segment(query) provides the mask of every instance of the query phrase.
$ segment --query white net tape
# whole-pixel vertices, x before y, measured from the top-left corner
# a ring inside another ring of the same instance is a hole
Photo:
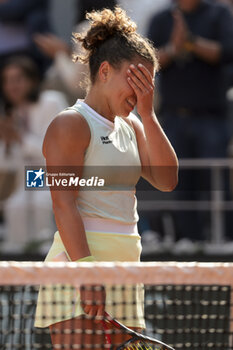
[[[32,284],[61,283],[67,283],[77,285],[85,283],[91,283],[95,284],[100,282],[101,275],[101,283],[112,284],[138,283],[151,284],[206,284],[229,285],[233,286],[233,263],[221,263],[173,262],[147,262],[135,263],[87,262],[78,263],[72,262],[67,263],[59,262],[46,263],[38,262],[0,262],[0,285]]]

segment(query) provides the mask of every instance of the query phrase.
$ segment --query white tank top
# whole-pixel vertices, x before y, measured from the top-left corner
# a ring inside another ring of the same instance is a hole
[[[90,143],[86,151],[84,161],[84,167],[82,177],[87,178],[93,176],[104,179],[105,185],[99,190],[88,190],[85,188],[79,189],[79,193],[77,199],[77,205],[82,217],[109,219],[124,224],[133,224],[138,221],[137,204],[135,193],[135,186],[139,179],[141,174],[141,166],[136,139],[135,130],[122,118],[116,116],[113,123],[100,115],[83,101],[78,100],[71,108],[74,109],[83,116],[89,125],[91,136]]]

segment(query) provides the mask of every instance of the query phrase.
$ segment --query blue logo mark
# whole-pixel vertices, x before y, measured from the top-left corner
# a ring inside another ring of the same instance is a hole
[[[44,187],[44,175],[45,173],[41,167],[39,170],[27,170],[26,173],[26,187],[29,188],[39,188]]]

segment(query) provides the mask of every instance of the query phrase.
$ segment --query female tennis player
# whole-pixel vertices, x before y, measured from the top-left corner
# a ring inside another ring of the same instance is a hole
[[[48,166],[81,166],[80,177],[89,176],[95,167],[111,170],[114,165],[114,172],[106,171],[103,176],[108,186],[105,190],[91,191],[86,190],[68,191],[51,191],[54,211],[58,231],[55,235],[53,244],[47,256],[46,261],[56,260],[57,256],[65,254],[70,261],[139,261],[141,250],[140,237],[137,230],[138,213],[136,209],[135,186],[141,175],[156,188],[162,191],[172,191],[177,183],[177,175],[178,163],[176,155],[157,119],[153,109],[154,85],[153,78],[158,65],[154,49],[150,43],[136,32],[136,25],[127,16],[123,10],[118,7],[113,11],[107,9],[86,14],[91,24],[89,29],[84,35],[76,34],[75,39],[81,42],[86,54],[78,58],[89,65],[90,75],[90,83],[85,99],[77,101],[74,106],[60,113],[50,125],[44,138],[43,152]],[[92,295],[96,305],[88,305],[91,291],[82,291],[77,294],[75,308],[71,305],[47,305],[42,313],[42,301],[54,301],[54,293],[58,302],[60,292],[40,292],[36,315],[36,327],[50,327],[53,344],[66,344],[68,350],[74,345],[93,344],[93,349],[102,349],[96,345],[104,342],[104,336],[95,332],[102,329],[101,322],[96,323],[92,318],[104,315],[105,310],[112,316],[123,322],[127,326],[137,330],[145,327],[143,315],[143,290],[138,285],[133,297],[131,291],[123,293],[128,305],[115,309],[110,303],[111,296],[106,287],[106,307],[104,307],[105,291],[99,287]],[[132,112],[136,106],[142,123]],[[74,329],[85,329],[85,335],[78,332],[74,333]],[[121,301],[121,296],[116,292],[117,303]],[[126,189],[112,190],[123,185]],[[53,318],[55,307],[58,315]],[[122,341],[122,334],[120,340],[114,339],[116,343]],[[136,299],[137,303],[133,303],[132,297]]]

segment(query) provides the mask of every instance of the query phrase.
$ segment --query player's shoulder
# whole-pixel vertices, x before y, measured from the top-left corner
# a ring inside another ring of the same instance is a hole
[[[45,135],[43,146],[43,153],[46,158],[47,152],[53,153],[54,152],[64,154],[70,154],[70,152],[74,154],[78,152],[85,152],[89,144],[91,136],[89,128],[85,120],[82,115],[77,112],[73,110],[67,110],[63,111],[56,116],[49,126]]]
[[[60,112],[53,120],[49,127],[51,129],[55,131],[59,131],[63,133],[64,135],[67,131],[69,135],[77,132],[80,133],[84,133],[88,131],[89,129],[88,125],[85,119],[78,111],[77,111],[73,109],[69,108]]]
[[[72,109],[68,109],[63,111],[57,115],[51,123],[48,128],[45,136],[43,149],[51,147],[64,150],[65,148],[74,149],[80,149],[80,147],[84,149],[88,147],[90,140],[91,134],[87,123],[81,114]]]

